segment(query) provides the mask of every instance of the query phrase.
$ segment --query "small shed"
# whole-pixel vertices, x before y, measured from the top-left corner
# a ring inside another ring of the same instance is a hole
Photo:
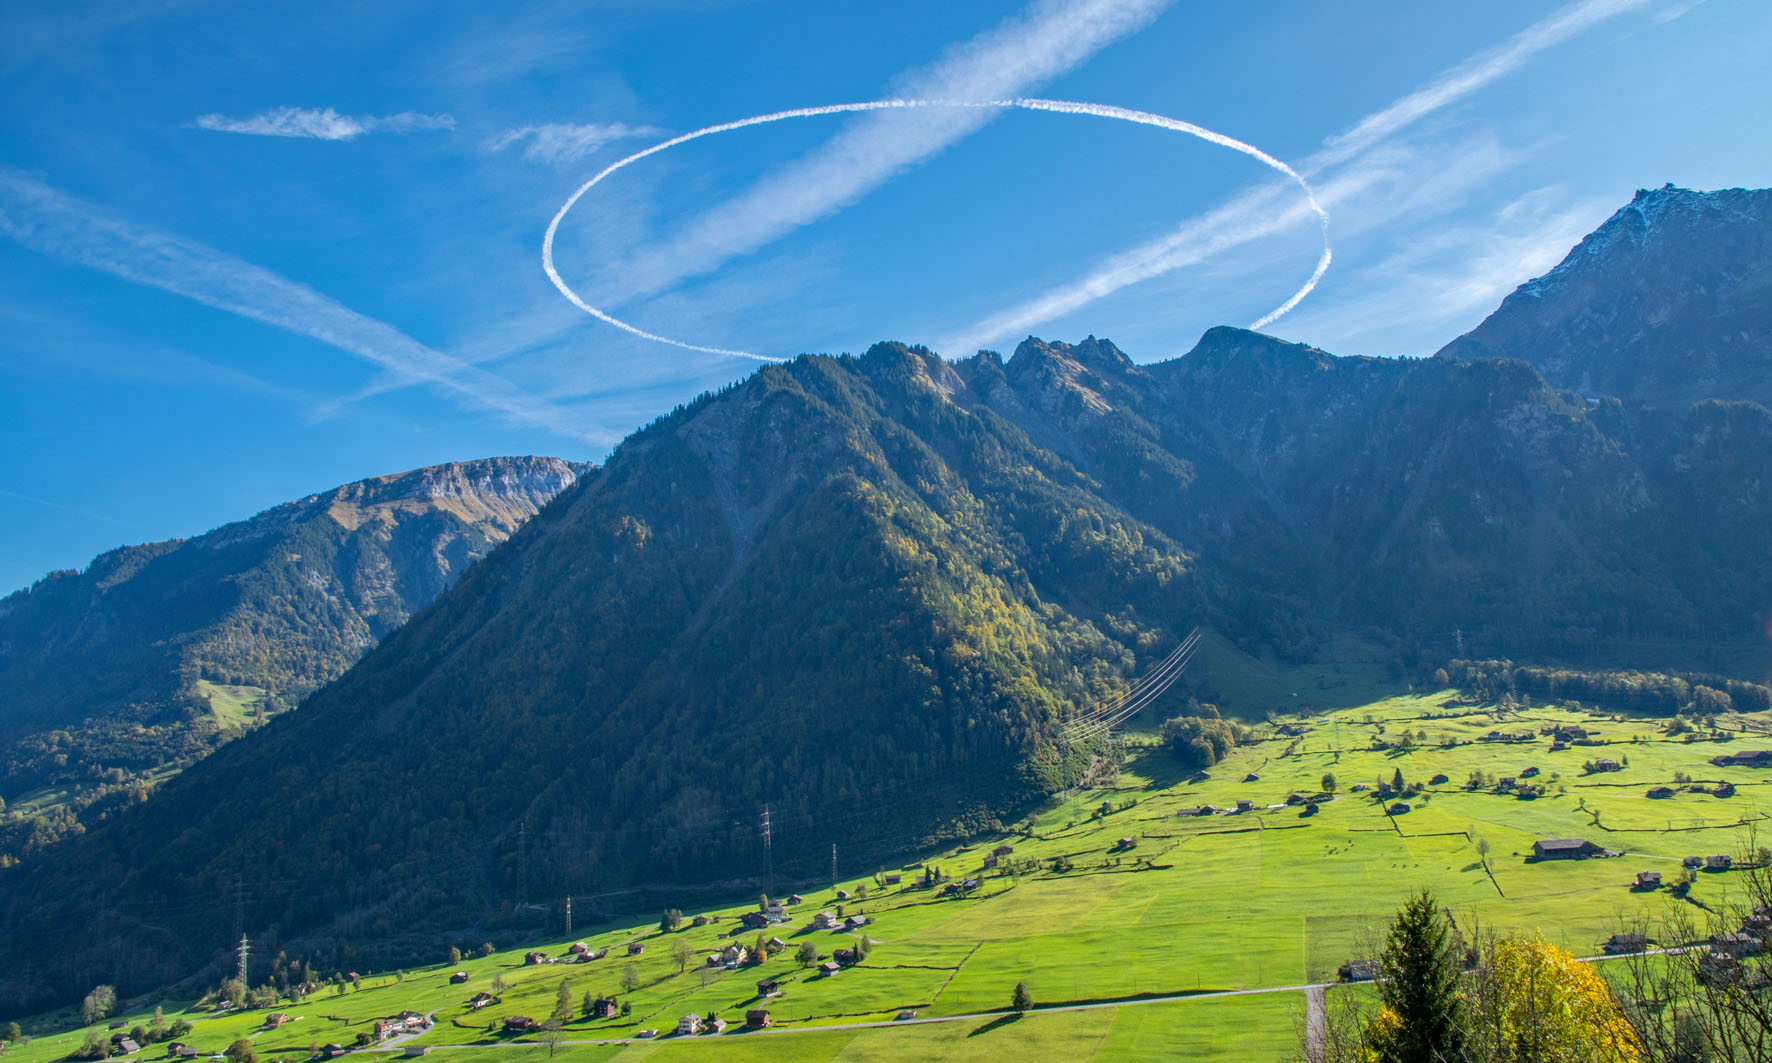
[[[1635,885],[1637,889],[1650,890],[1660,888],[1662,877],[1661,872],[1644,871],[1636,874]]]
[[[745,1028],[754,1030],[768,1028],[772,1023],[770,1012],[767,1008],[748,1009],[745,1014]]]

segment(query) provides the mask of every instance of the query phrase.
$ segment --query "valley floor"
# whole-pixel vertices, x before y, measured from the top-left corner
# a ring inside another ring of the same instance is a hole
[[[1270,723],[1197,783],[1163,749],[1147,749],[1113,785],[1072,794],[1037,817],[1031,832],[952,849],[927,860],[955,881],[978,877],[979,889],[959,899],[916,887],[912,868],[842,882],[855,897],[839,903],[832,888],[810,890],[782,924],[765,929],[788,946],[761,966],[705,967],[709,952],[758,939],[738,921],[756,902],[709,913],[713,922],[664,934],[654,925],[615,928],[443,966],[367,978],[353,991],[327,990],[283,1007],[294,1021],[255,1035],[267,1012],[193,1013],[192,1045],[208,1053],[251,1034],[261,1057],[298,1061],[326,1042],[348,1045],[375,1020],[409,1009],[435,1016],[435,1026],[395,1050],[432,1046],[447,1063],[512,1062],[534,1056],[673,1060],[982,1058],[1035,1050],[1055,1059],[1287,1060],[1297,1051],[1311,984],[1333,983],[1343,962],[1373,955],[1391,915],[1408,892],[1430,887],[1464,930],[1535,932],[1583,957],[1635,920],[1682,907],[1698,918],[1727,901],[1736,872],[1702,872],[1685,899],[1630,888],[1638,871],[1660,871],[1671,885],[1685,856],[1742,853],[1772,806],[1772,770],[1710,765],[1716,754],[1772,745],[1753,731],[1765,722],[1733,716],[1725,740],[1664,734],[1665,722],[1541,707],[1514,711],[1446,705],[1453,692],[1390,699],[1285,724],[1302,732],[1286,736]],[[573,1012],[556,1046],[495,1032],[504,1016],[547,1018],[566,979]],[[794,960],[805,941],[824,959],[864,934],[876,942],[865,960],[828,978]],[[1584,838],[1620,857],[1529,862],[1533,841]],[[79,1045],[83,1032],[41,1037],[7,1051],[7,1063],[47,1063]],[[1399,815],[1353,785],[1390,781],[1396,772],[1427,787]],[[734,1025],[724,1035],[637,1040],[643,1028],[670,1035],[680,1016],[714,1012]],[[585,993],[616,996],[632,1006],[627,1018],[584,1020],[578,1005]],[[1472,772],[1542,785],[1543,796],[1525,801],[1492,786],[1463,788]],[[812,915],[839,907],[872,920],[856,933],[811,929]],[[1338,778],[1336,797],[1307,818],[1286,797],[1317,794],[1325,772]],[[1552,752],[1545,729],[1562,723],[1585,726],[1591,743]],[[1040,1007],[1020,1017],[1005,1013],[1015,983],[1025,982]],[[1178,809],[1252,803],[1242,814],[1178,817]],[[769,1008],[773,1030],[742,1032],[746,1009]],[[569,963],[572,940],[610,951],[599,961]],[[1738,789],[1725,799],[1689,787],[1726,779]],[[465,1001],[502,983],[498,1004],[475,1010]],[[1583,763],[1607,757],[1626,765],[1619,771],[1584,774]],[[780,979],[781,995],[759,1001],[756,982]],[[992,870],[981,865],[998,844],[1014,846]],[[1531,734],[1519,743],[1484,740],[1491,731]],[[682,968],[672,952],[679,939],[694,947]],[[904,1009],[938,1022],[893,1022]],[[1674,797],[1649,799],[1647,789],[1674,786]],[[532,948],[556,963],[524,964]],[[639,986],[619,988],[630,963]],[[129,1025],[144,1021],[151,1008],[131,1010]]]

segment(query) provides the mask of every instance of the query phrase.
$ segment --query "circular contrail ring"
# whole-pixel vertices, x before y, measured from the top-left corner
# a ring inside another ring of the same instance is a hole
[[[692,351],[774,362],[785,358],[732,349],[690,343],[647,331],[613,316],[584,300],[562,279],[554,264],[553,247],[557,231],[565,216],[588,191],[614,173],[642,159],[698,138],[782,120],[866,111],[936,107],[1009,108],[1110,118],[1182,133],[1249,155],[1295,182],[1303,192],[1323,231],[1323,252],[1310,278],[1280,306],[1253,324],[1254,329],[1262,327],[1294,308],[1320,281],[1332,259],[1328,236],[1328,217],[1308,182],[1292,167],[1252,145],[1198,125],[1154,113],[1101,104],[1034,98],[1014,98],[989,101],[951,101],[920,99],[887,99],[790,109],[708,126],[671,138],[611,163],[577,188],[558,209],[547,226],[542,245],[542,266],[555,287],[574,305],[595,318],[638,337]]]

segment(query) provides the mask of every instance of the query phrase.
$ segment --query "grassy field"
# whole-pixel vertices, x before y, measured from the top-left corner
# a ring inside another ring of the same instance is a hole
[[[167,1020],[193,1020],[192,1045],[209,1052],[251,1035],[262,1056],[295,1061],[327,1041],[348,1045],[376,1019],[407,1009],[435,1014],[435,1026],[412,1043],[445,1047],[448,1063],[539,1058],[548,1047],[516,1045],[493,1029],[505,1015],[548,1016],[564,979],[573,1007],[559,1054],[576,1059],[971,1059],[1034,1048],[1056,1059],[1174,1058],[1278,1061],[1294,1052],[1307,983],[1332,980],[1342,962],[1367,955],[1405,894],[1430,886],[1464,926],[1535,931],[1584,956],[1635,915],[1726,899],[1733,874],[1703,873],[1686,900],[1628,888],[1638,870],[1678,873],[1682,856],[1738,852],[1772,805],[1772,772],[1710,766],[1716,753],[1768,744],[1762,737],[1723,743],[1665,736],[1660,722],[1531,707],[1499,719],[1493,707],[1443,708],[1450,692],[1378,700],[1303,720],[1283,718],[1304,733],[1282,736],[1270,723],[1197,784],[1164,749],[1143,750],[1111,785],[1067,796],[1036,817],[1031,834],[987,840],[931,858],[956,879],[980,874],[982,888],[961,900],[910,885],[884,887],[867,877],[840,884],[854,894],[843,914],[867,913],[874,946],[866,961],[827,979],[799,967],[793,952],[810,940],[824,957],[854,936],[809,928],[813,913],[838,906],[832,887],[810,890],[775,933],[789,947],[760,966],[725,970],[700,967],[710,950],[757,940],[736,918],[756,901],[709,913],[713,922],[664,935],[652,924],[604,931],[582,939],[610,953],[596,962],[524,964],[526,948],[564,962],[571,940],[539,942],[457,964],[365,978],[358,989],[329,988],[283,1009],[296,1019],[277,1031],[259,1032],[265,1011],[222,1015],[166,1004]],[[761,977],[781,978],[784,991],[766,1002],[779,1032],[637,1041],[642,1028],[668,1033],[682,1014],[715,1012],[740,1025]],[[1281,992],[1002,1016],[1015,982],[1024,980],[1043,1008],[1248,988]],[[1389,780],[1399,769],[1408,782],[1448,776],[1411,799],[1412,811],[1394,816],[1355,784]],[[1533,840],[1582,836],[1624,857],[1528,863]],[[1533,766],[1546,793],[1534,801],[1463,785],[1470,775],[1519,776]],[[80,1031],[40,1037],[7,1051],[7,1063],[40,1063],[63,1056],[83,1038]],[[1696,781],[1732,780],[1739,792],[1727,800],[1686,790],[1664,801],[1645,797],[1647,787],[1676,784],[1676,773]],[[627,1017],[593,1022],[578,1016],[585,993],[616,995],[632,1007]],[[1337,795],[1310,818],[1284,803],[1290,793],[1316,794],[1327,771],[1339,780]],[[1541,727],[1580,722],[1597,742],[1552,753]],[[1253,802],[1244,814],[1179,818],[1178,808]],[[902,1008],[945,1023],[821,1029],[891,1019]],[[997,843],[1011,844],[1018,873],[980,866]],[[1582,763],[1605,756],[1628,764],[1622,771],[1585,775]],[[499,1004],[475,1012],[464,1001],[502,983]],[[1533,734],[1518,745],[1480,740],[1494,729]],[[686,970],[671,955],[678,939],[694,947]],[[630,962],[640,985],[630,993],[619,988]],[[145,1024],[150,1008],[130,1008],[126,1021]],[[1393,747],[1408,732],[1414,748]]]
[[[262,717],[267,694],[263,688],[255,686],[220,684],[199,678],[196,685],[198,695],[207,701],[211,714],[223,730],[244,730],[263,722]]]

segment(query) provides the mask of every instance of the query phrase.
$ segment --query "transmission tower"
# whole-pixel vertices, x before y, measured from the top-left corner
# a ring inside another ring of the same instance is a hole
[[[237,877],[236,884],[236,931],[239,940],[236,947],[237,959],[237,979],[244,985],[248,984],[248,971],[249,945],[247,936],[244,930],[243,913],[243,881]]]
[[[831,856],[832,872],[831,879],[832,877],[833,888],[835,888],[838,878],[837,847],[833,842]]]
[[[565,897],[565,932],[568,937],[572,932],[572,900],[570,896]]]
[[[773,891],[772,842],[772,819],[770,806],[766,805],[762,813],[761,826],[761,833],[766,855],[766,889]]]

